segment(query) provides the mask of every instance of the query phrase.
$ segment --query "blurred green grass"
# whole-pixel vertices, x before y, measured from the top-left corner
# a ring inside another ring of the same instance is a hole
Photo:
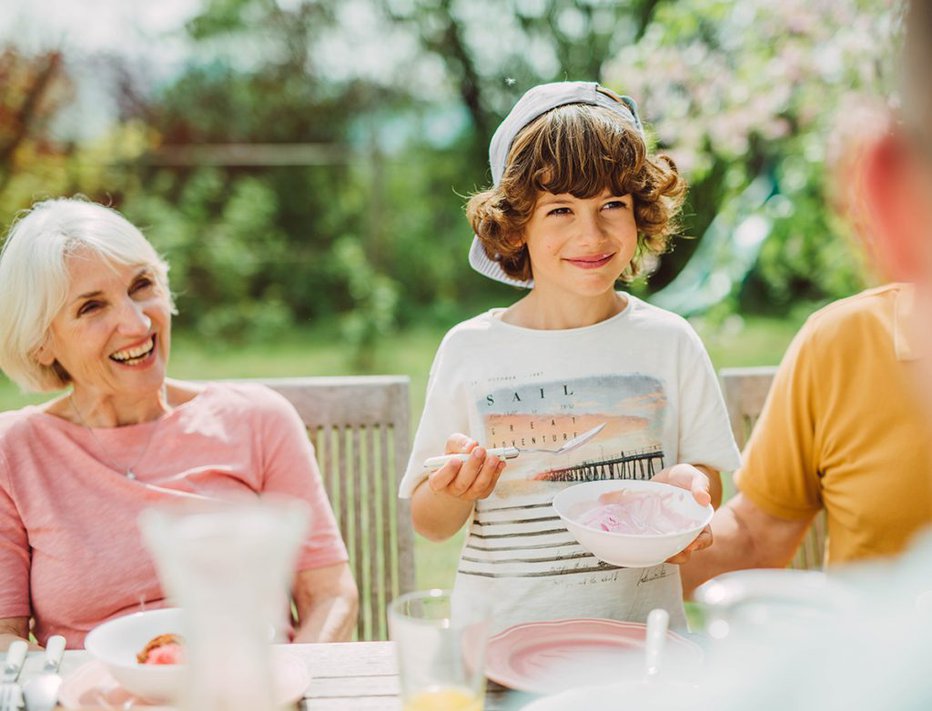
[[[332,326],[297,329],[281,339],[237,345],[219,343],[189,332],[174,332],[169,372],[172,377],[186,379],[328,375],[346,375],[354,372],[351,348],[340,338],[339,329]],[[761,317],[740,318],[732,316],[718,322],[697,320],[694,325],[706,344],[715,367],[777,364],[789,342],[811,308],[800,308],[785,318]],[[429,368],[445,329],[424,326],[409,329],[381,341],[375,350],[370,373],[407,374],[411,379],[412,436],[421,412]],[[462,538],[461,532],[446,542],[434,543],[418,538],[416,546],[417,582],[419,587],[449,587],[452,583]],[[0,375],[0,410],[13,409],[47,400],[50,394],[24,394],[4,377]]]

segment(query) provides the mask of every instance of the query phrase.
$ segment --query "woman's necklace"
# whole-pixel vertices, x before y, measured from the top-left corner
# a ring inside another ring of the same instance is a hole
[[[68,398],[72,408],[80,423],[92,436],[103,456],[104,462],[107,466],[115,471],[120,472],[128,479],[135,480],[137,477],[135,470],[142,460],[149,448],[155,433],[159,426],[161,420],[157,420],[155,425],[150,433],[145,445],[141,452],[134,462],[125,468],[118,465],[112,460],[107,449],[96,435],[93,429],[86,423],[79,410],[73,398],[73,391]]]

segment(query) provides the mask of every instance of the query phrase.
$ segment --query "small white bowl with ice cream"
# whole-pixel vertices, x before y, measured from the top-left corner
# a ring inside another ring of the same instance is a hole
[[[125,708],[175,702],[181,698],[188,672],[183,653],[184,621],[181,608],[166,608],[142,611],[111,619],[93,628],[85,638],[84,647],[99,664],[86,665],[85,673],[64,679],[61,695],[61,705],[66,708],[91,707],[83,695],[99,688],[111,688],[114,680],[126,692],[128,705],[121,703],[107,708]],[[308,671],[303,659],[289,651],[289,644],[272,644],[270,648],[273,691],[277,707],[292,704],[301,697],[309,682]],[[109,674],[100,675],[93,667],[101,664]],[[173,642],[164,638],[170,635],[178,636]],[[274,637],[274,629],[269,628],[269,640]],[[216,663],[225,664],[230,660],[218,659]],[[155,646],[157,638],[161,644]]]
[[[555,496],[551,504],[570,532],[583,547],[603,562],[622,567],[649,567],[661,563],[685,549],[711,520],[714,511],[711,505],[701,506],[689,490],[660,482],[629,480],[602,480],[571,485]]]
[[[180,693],[184,672],[184,665],[180,663],[168,663],[167,659],[149,663],[141,663],[137,657],[153,638],[171,634],[180,636],[182,628],[182,614],[179,608],[166,608],[138,612],[108,620],[91,630],[85,639],[85,649],[95,658],[104,664],[112,676],[124,689],[141,698],[154,702],[162,702],[176,699]]]

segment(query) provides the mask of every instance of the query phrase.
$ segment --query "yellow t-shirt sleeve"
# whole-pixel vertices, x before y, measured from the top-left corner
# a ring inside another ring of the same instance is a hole
[[[767,400],[743,453],[741,467],[735,475],[735,482],[740,491],[768,514],[789,520],[809,518],[822,508],[818,467],[819,427],[819,401],[815,331],[810,320],[800,331],[789,347],[777,372]]]

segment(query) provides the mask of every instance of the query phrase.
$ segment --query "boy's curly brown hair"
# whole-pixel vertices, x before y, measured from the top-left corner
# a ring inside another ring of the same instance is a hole
[[[671,158],[662,154],[651,156],[641,134],[609,109],[587,104],[570,104],[555,108],[528,124],[514,139],[503,176],[498,186],[472,195],[466,207],[467,216],[487,255],[498,263],[508,275],[519,280],[532,280],[533,274],[524,239],[524,229],[531,217],[539,192],[569,193],[578,198],[592,198],[607,188],[616,196],[632,194],[638,235],[638,247],[634,257],[620,278],[628,282],[640,274],[644,255],[666,252],[670,238],[678,229],[677,218],[686,193],[686,184]]]

